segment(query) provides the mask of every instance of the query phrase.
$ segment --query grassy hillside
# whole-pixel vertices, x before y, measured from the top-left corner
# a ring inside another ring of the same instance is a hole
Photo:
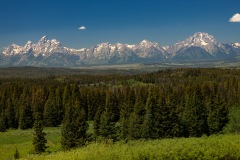
[[[28,155],[33,153],[32,137],[33,131],[32,129],[28,130],[10,130],[6,132],[0,132],[0,160],[4,160],[6,159],[13,158],[14,152],[15,154],[16,146],[20,153],[20,157],[25,157]],[[60,144],[61,135],[60,130],[59,128],[45,128],[44,132],[45,131],[47,135],[46,137],[48,142],[47,141],[47,145],[50,147],[47,150],[47,152],[52,152],[59,151],[61,147]]]
[[[151,140],[147,141],[141,140],[137,141],[121,142],[114,143],[106,142],[91,143],[84,147],[66,152],[61,151],[60,140],[60,128],[46,128],[45,131],[47,134],[48,145],[49,147],[47,151],[44,155],[36,155],[32,154],[33,147],[32,146],[32,130],[11,130],[0,134],[0,159],[2,160],[13,158],[16,146],[18,148],[21,158],[29,160],[57,160],[55,159],[68,160],[76,159],[83,160],[95,160],[104,159],[108,160],[117,159],[121,160],[132,159],[240,159],[240,135],[217,135],[208,137],[194,138],[179,138],[173,139]]]
[[[83,148],[78,149],[67,152],[60,152],[48,155],[31,156],[25,159],[42,160],[54,160],[58,159],[65,160],[71,160],[75,159],[82,160],[97,160],[101,159],[106,160],[111,160],[115,159],[122,160],[139,160],[171,159],[222,159],[226,160],[231,159],[240,159],[240,135],[220,135],[216,136],[197,138],[190,138],[168,139],[159,140],[139,141],[131,141],[127,143],[123,143],[119,142],[115,144],[107,143],[94,143],[87,146]]]

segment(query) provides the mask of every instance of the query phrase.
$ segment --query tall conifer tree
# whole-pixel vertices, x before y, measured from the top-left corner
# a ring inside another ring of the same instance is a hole
[[[48,147],[46,145],[47,141],[45,137],[47,133],[43,132],[44,126],[43,116],[41,112],[37,112],[35,115],[34,126],[33,125],[34,132],[33,143],[35,152],[39,154],[40,153],[45,152],[45,151]]]
[[[61,131],[62,136],[61,143],[62,147],[64,150],[68,150],[72,148],[80,147],[84,145],[87,139],[86,130],[87,132],[88,126],[87,121],[87,117],[85,111],[78,101],[76,101],[74,105],[75,106],[71,106],[69,103],[66,104],[65,109],[66,109]]]
[[[59,125],[61,123],[60,120],[60,116],[59,111],[57,107],[55,96],[55,91],[54,93],[53,87],[50,91],[48,98],[45,104],[44,111],[44,116],[45,126],[51,127],[55,127]]]
[[[33,124],[33,114],[31,106],[31,100],[29,91],[27,87],[25,87],[22,94],[21,93],[19,104],[20,102],[19,107],[20,107],[19,120],[19,128],[21,129],[25,129],[32,128]]]
[[[143,129],[142,137],[148,139],[152,139],[157,137],[157,133],[155,131],[156,127],[155,125],[156,117],[154,116],[156,107],[157,107],[157,102],[155,93],[153,88],[150,88],[149,94],[147,100],[145,108],[146,109],[146,113],[144,118]]]
[[[143,102],[140,94],[138,94],[136,100],[136,101],[134,105],[134,109],[132,113],[131,114],[129,122],[128,134],[128,138],[131,139],[138,139],[142,138],[143,128],[143,124],[146,110],[145,109],[145,104]]]
[[[119,110],[118,101],[115,93],[109,91],[106,96],[106,103],[105,110],[101,116],[100,122],[100,126],[99,133],[101,136],[106,138],[111,139],[114,141],[116,141],[118,137],[117,136],[117,132],[118,134],[119,130],[116,125],[119,119]]]

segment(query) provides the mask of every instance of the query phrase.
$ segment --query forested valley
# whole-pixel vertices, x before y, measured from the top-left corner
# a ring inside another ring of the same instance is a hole
[[[61,140],[62,148],[67,150],[71,148],[80,147],[91,141],[110,140],[114,142],[123,140],[154,139],[181,137],[200,137],[204,135],[208,136],[214,134],[223,133],[223,129],[229,122],[229,114],[231,110],[240,107],[240,70],[234,69],[206,69],[166,69],[151,73],[131,75],[117,74],[52,76],[40,78],[2,78],[0,81],[0,131],[3,132],[9,129],[26,129],[42,127],[60,127],[62,136]],[[91,124],[93,127],[93,132],[89,133],[88,129]]]

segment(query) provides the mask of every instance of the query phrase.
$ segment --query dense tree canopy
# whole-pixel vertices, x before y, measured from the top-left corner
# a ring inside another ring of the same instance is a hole
[[[63,146],[70,146],[69,148],[83,145],[86,141],[86,137],[87,121],[93,121],[94,137],[103,137],[115,140],[122,139],[138,139],[142,138],[151,139],[166,137],[183,137],[208,135],[221,132],[228,122],[229,117],[228,114],[233,106],[240,106],[240,70],[234,69],[179,69],[171,70],[167,69],[156,72],[143,74],[129,75],[112,74],[106,75],[89,75],[67,76],[57,76],[45,78],[11,79],[0,79],[0,131],[4,131],[10,128],[28,129],[33,127],[34,119],[37,113],[42,113],[44,126],[58,126],[62,124]],[[72,137],[66,136],[71,130],[74,143],[68,141]],[[72,130],[74,127],[79,129]]]

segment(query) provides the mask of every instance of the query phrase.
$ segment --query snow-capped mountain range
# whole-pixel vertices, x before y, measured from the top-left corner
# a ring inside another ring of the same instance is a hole
[[[179,42],[171,46],[162,46],[157,43],[144,40],[138,44],[133,45],[117,43],[118,44],[102,43],[93,47],[78,49],[63,47],[60,42],[55,39],[49,40],[45,35],[35,44],[29,41],[23,46],[13,44],[5,48],[0,54],[0,66],[66,66],[64,67],[71,66],[92,65],[109,64],[139,63],[142,62],[158,62],[181,61],[193,61],[215,59],[221,59],[234,57],[240,54],[240,43],[233,43],[223,44],[219,42],[212,36],[207,33],[198,32],[181,42]]]

